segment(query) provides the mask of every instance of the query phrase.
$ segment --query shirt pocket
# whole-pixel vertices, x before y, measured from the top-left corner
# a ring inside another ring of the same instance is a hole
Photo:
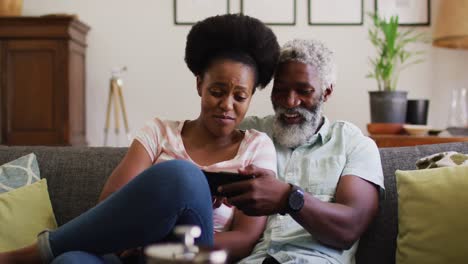
[[[306,191],[322,201],[328,202],[332,202],[334,198],[335,193],[337,184],[341,176],[342,172],[344,168],[345,158],[344,156],[331,156],[318,159],[312,160],[308,163],[306,175],[308,175],[308,179],[307,184]]]

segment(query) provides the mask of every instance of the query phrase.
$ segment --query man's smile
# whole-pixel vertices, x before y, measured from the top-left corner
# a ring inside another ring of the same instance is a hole
[[[293,113],[282,113],[281,116],[280,116],[283,121],[288,124],[298,124],[303,122],[304,121],[304,117],[302,114],[295,112]]]

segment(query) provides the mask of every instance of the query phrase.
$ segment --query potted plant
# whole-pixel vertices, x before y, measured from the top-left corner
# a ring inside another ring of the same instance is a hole
[[[422,51],[410,51],[407,44],[425,41],[425,33],[416,33],[413,29],[399,30],[398,23],[398,16],[392,16],[388,21],[376,14],[370,14],[373,21],[373,26],[368,30],[369,38],[371,42],[377,50],[377,57],[369,59],[372,66],[371,72],[365,77],[376,79],[378,86],[378,91],[369,91],[370,98],[371,120],[372,123],[405,123],[407,100],[407,91],[396,91],[397,84],[399,75],[402,70],[411,65],[422,62]]]

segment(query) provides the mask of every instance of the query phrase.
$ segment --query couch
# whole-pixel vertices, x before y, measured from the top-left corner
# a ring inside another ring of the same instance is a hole
[[[126,152],[126,148],[94,147],[13,147],[0,146],[0,165],[26,154],[34,152],[37,156],[42,178],[47,178],[50,196],[55,215],[59,225],[65,223],[95,205],[101,190],[107,178]],[[396,242],[398,227],[397,194],[396,190],[395,169],[408,170],[415,169],[415,162],[420,158],[434,153],[451,150],[468,154],[468,141],[460,143],[452,143],[411,147],[387,148],[381,148],[380,153],[382,161],[386,190],[386,199],[380,205],[378,216],[360,240],[356,258],[358,264],[395,263]]]

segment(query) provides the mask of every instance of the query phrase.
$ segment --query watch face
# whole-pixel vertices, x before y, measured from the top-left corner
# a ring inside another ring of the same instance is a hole
[[[303,207],[304,203],[304,194],[302,190],[298,189],[291,193],[291,194],[289,198],[289,205],[290,209],[294,211],[298,211]]]

